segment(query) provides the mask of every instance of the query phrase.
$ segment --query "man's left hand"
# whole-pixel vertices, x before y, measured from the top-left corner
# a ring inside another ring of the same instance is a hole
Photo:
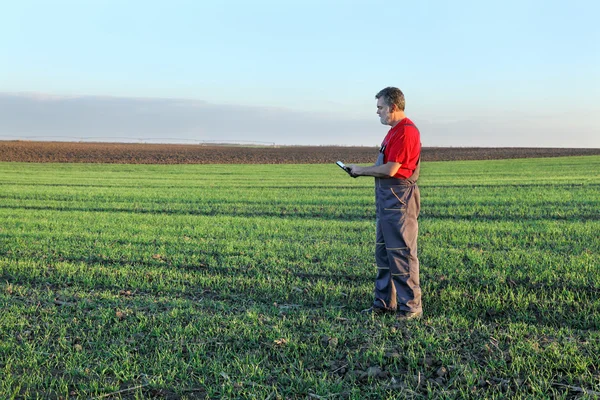
[[[350,172],[350,175],[354,178],[360,176],[360,173],[363,167],[353,164],[352,164],[347,165],[347,166]]]

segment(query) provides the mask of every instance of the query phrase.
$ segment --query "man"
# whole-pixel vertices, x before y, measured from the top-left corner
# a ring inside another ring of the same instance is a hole
[[[394,313],[399,320],[406,320],[418,318],[422,315],[421,292],[419,281],[419,262],[417,256],[418,216],[420,208],[420,194],[416,182],[419,177],[421,144],[419,130],[405,115],[405,99],[401,90],[394,87],[388,87],[377,93],[377,112],[382,124],[392,126],[382,143],[377,161],[373,166],[363,167],[354,164],[348,165],[352,177],[367,176],[375,177],[376,210],[377,222],[376,245],[376,255],[377,273],[372,307],[363,311],[375,314]]]

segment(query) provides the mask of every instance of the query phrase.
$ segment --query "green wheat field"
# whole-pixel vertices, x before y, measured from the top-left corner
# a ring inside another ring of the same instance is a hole
[[[419,244],[424,311],[421,321],[397,322],[392,316],[374,317],[359,313],[371,304],[374,274],[375,211],[372,178],[352,179],[334,165],[137,165],[0,163],[0,398],[125,399],[160,398],[311,399],[498,398],[594,398],[600,395],[600,156],[558,158],[423,163],[420,184],[422,199]]]

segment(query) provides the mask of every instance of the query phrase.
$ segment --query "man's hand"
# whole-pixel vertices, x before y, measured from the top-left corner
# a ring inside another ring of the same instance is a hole
[[[350,173],[350,175],[354,178],[358,177],[360,175],[360,171],[363,167],[354,164],[350,164],[346,166],[349,169]]]

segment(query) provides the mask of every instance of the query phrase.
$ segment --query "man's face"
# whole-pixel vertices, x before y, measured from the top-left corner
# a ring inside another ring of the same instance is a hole
[[[381,123],[385,125],[390,125],[391,115],[390,117],[391,111],[390,106],[386,104],[382,96],[377,101],[377,114],[379,115]]]

